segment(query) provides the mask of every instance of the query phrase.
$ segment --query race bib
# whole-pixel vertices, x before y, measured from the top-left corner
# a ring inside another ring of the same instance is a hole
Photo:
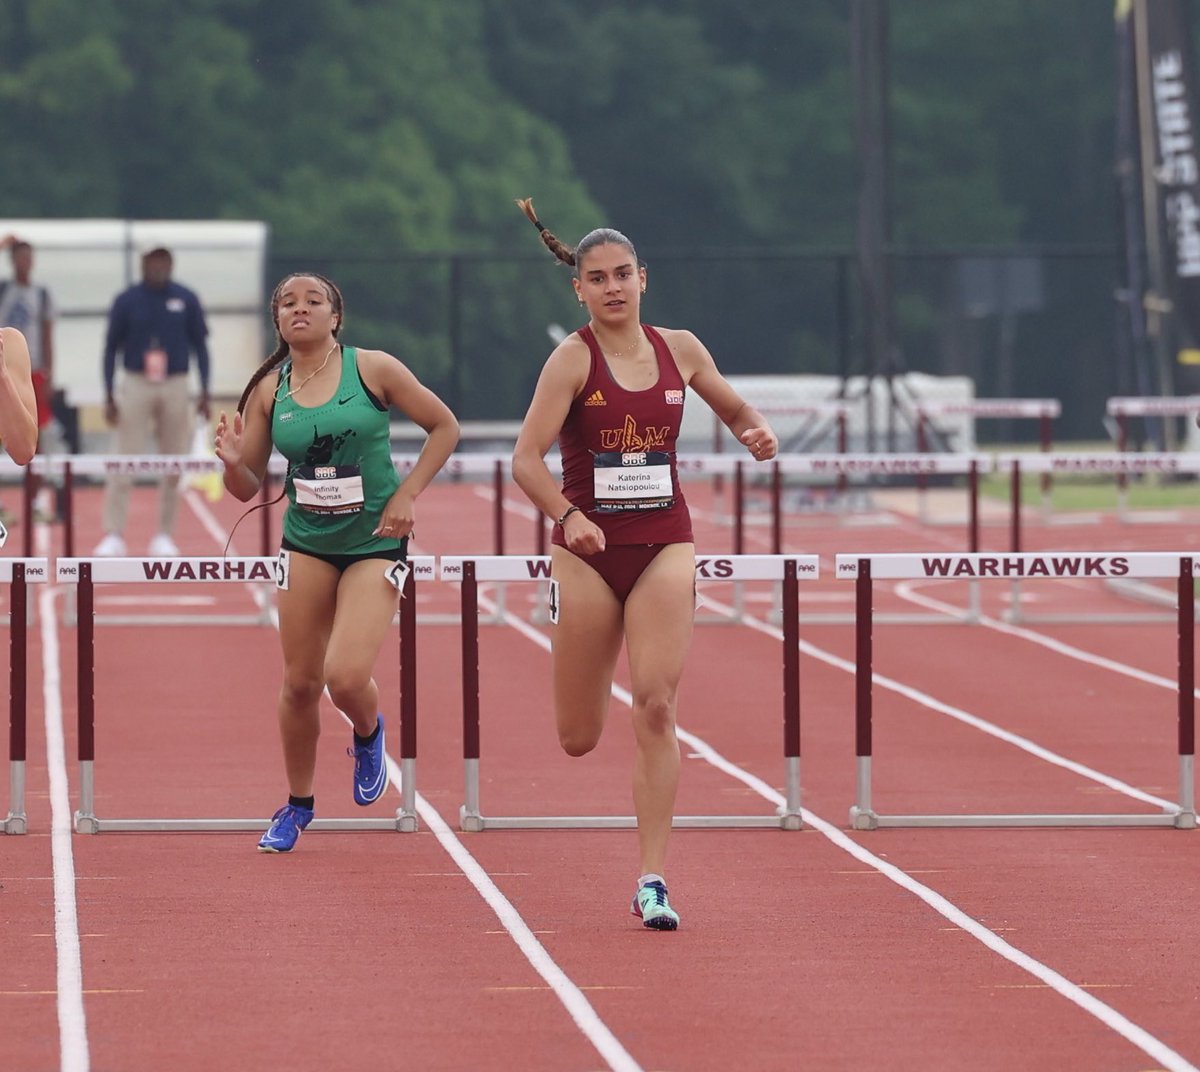
[[[364,497],[361,470],[357,465],[339,466],[299,466],[294,470],[293,477],[296,505],[312,513],[331,515],[343,515],[361,512],[364,505]]]
[[[673,485],[669,453],[657,451],[643,452],[604,452],[593,455],[595,510],[601,513],[666,509],[673,504]]]

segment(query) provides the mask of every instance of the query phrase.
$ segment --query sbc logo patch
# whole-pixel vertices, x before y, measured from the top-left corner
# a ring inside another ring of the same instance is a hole
[[[684,405],[684,392],[681,390],[675,390],[667,389],[665,392],[665,402],[669,405]]]

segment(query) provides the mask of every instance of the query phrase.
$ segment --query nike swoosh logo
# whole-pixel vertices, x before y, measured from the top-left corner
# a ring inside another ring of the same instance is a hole
[[[354,395],[346,398],[339,398],[338,403],[340,405],[344,405],[354,400]]]

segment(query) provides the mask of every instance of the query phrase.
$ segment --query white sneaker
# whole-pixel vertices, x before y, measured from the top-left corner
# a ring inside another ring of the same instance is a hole
[[[152,557],[176,557],[181,553],[169,535],[160,532],[151,539],[148,549],[148,554]]]
[[[97,556],[114,557],[122,557],[127,555],[127,545],[120,533],[108,533],[95,548],[93,554]]]

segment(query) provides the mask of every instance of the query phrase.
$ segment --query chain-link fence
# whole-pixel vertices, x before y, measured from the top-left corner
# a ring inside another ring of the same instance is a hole
[[[1103,439],[1106,398],[1136,392],[1124,353],[1117,296],[1119,261],[1115,248],[1025,248],[1010,250],[970,250],[896,254],[892,261],[896,342],[894,371],[970,377],[977,397],[1036,397],[1062,400],[1056,440]],[[543,254],[292,255],[276,252],[270,257],[268,286],[287,272],[305,267],[330,275],[342,288],[347,304],[346,340],[389,350],[404,360],[466,420],[516,420],[522,416],[556,333],[583,323],[568,273]],[[870,371],[853,253],[833,251],[639,250],[649,269],[642,316],[648,322],[695,331],[727,374],[860,376]],[[1036,440],[1039,430],[1027,422],[997,420],[979,428],[980,443]]]

